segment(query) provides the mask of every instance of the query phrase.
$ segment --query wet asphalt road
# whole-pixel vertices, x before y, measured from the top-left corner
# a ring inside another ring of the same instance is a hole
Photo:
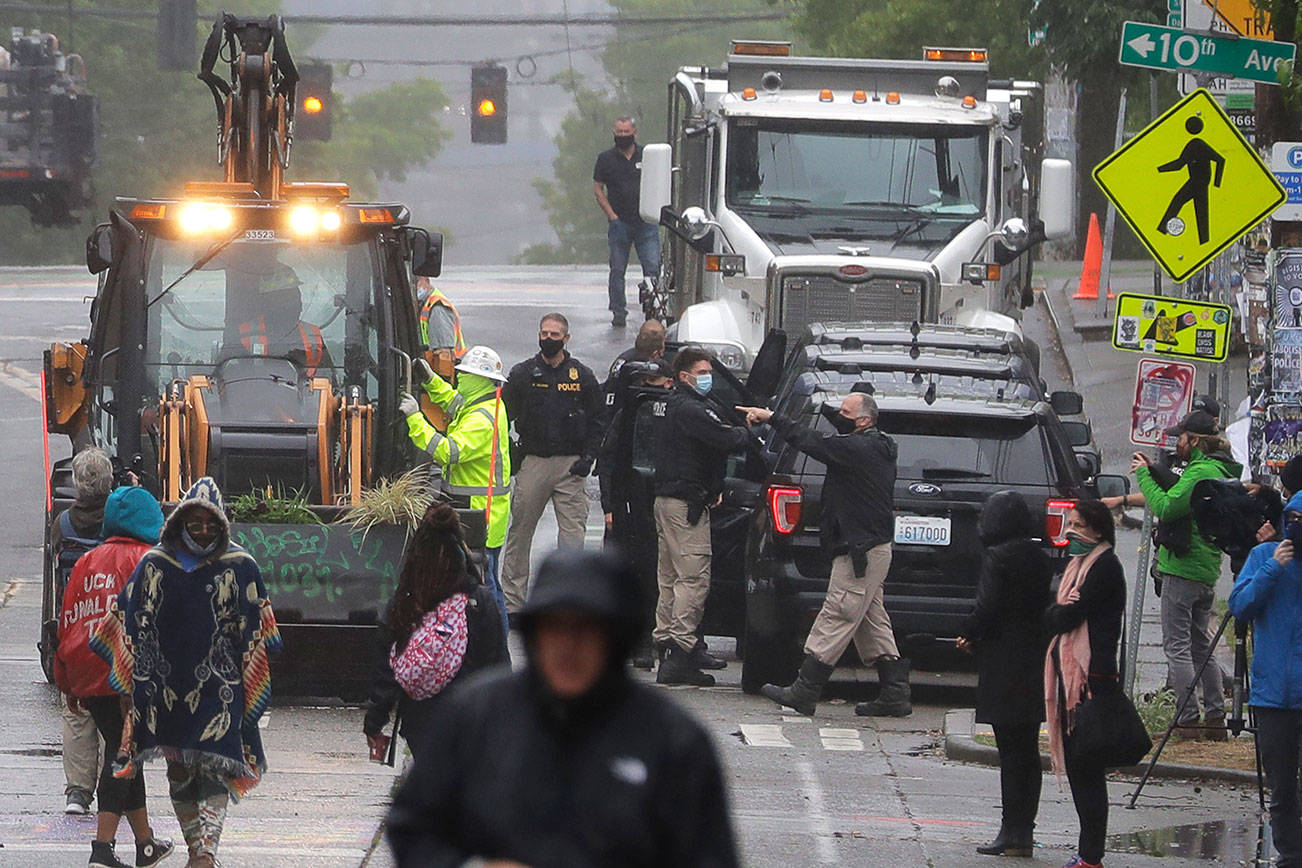
[[[982,866],[996,864],[972,851],[997,829],[998,775],[995,769],[949,762],[938,748],[944,710],[971,704],[968,675],[918,673],[917,712],[909,719],[878,721],[853,717],[852,702],[868,693],[859,673],[846,673],[836,692],[845,699],[824,704],[814,720],[784,715],[764,701],[739,692],[739,667],[734,658],[716,688],[672,690],[711,730],[725,763],[737,833],[748,865]],[[41,349],[52,339],[71,340],[84,334],[88,306],[81,300],[95,288],[84,272],[69,270],[0,271],[0,451],[7,471],[0,478],[0,790],[0,866],[67,866],[84,864],[93,821],[63,816],[57,693],[41,677],[34,646],[40,607],[40,542],[43,476],[37,379]],[[226,866],[387,865],[383,849],[370,853],[393,779],[391,771],[366,762],[357,709],[276,706],[263,733],[272,768],[261,787],[231,811],[222,850]],[[601,371],[633,335],[609,329],[603,272],[593,269],[451,271],[440,283],[460,307],[469,341],[494,345],[508,365],[534,352],[537,317],[557,308],[571,317],[574,353]],[[1256,835],[1255,790],[1213,785],[1151,783],[1135,812],[1118,806],[1134,782],[1114,781],[1111,832],[1135,836],[1114,842],[1166,855],[1109,854],[1108,866],[1242,864]],[[1046,776],[1037,836],[1043,846],[1038,859],[1023,864],[1060,865],[1070,859],[1076,826],[1070,799]],[[159,833],[179,838],[159,766],[147,770],[150,811]],[[1151,662],[1140,673],[1146,682],[1158,679]],[[540,551],[553,531],[544,525],[538,535]],[[1155,643],[1147,637],[1144,660],[1154,659]],[[588,538],[599,538],[594,508]],[[716,650],[730,651],[728,640],[715,640]],[[119,835],[125,850],[130,832]]]

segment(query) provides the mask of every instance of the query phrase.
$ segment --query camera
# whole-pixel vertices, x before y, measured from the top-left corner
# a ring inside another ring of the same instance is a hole
[[[1293,543],[1294,547],[1297,551],[1302,552],[1302,519],[1296,519],[1288,524],[1286,532],[1286,538]]]

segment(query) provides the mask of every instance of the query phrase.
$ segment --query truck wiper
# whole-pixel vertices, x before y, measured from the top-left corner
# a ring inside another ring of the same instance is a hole
[[[194,272],[202,268],[238,238],[244,234],[243,228],[225,240],[217,243],[176,278],[156,296],[147,302],[146,309],[152,308],[154,304],[167,295],[181,282]]]
[[[953,478],[957,479],[968,478],[988,478],[991,474],[985,472],[964,468],[925,468],[922,470],[923,478]]]

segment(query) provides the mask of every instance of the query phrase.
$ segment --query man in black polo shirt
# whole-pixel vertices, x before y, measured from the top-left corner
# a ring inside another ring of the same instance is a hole
[[[639,202],[642,149],[636,142],[636,127],[631,117],[621,117],[614,124],[614,147],[599,154],[594,169],[594,196],[608,221],[609,271],[609,308],[612,313],[612,325],[617,328],[625,325],[627,314],[625,295],[625,275],[631,246],[635,246],[644,277],[657,277],[660,265],[658,225],[643,222],[639,215]]]

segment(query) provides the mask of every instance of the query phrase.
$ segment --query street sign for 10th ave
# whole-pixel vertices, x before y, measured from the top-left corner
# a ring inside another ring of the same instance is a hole
[[[1127,20],[1124,25],[1119,56],[1120,64],[1177,72],[1199,72],[1278,85],[1278,68],[1280,63],[1292,62],[1296,53],[1296,44],[1201,32],[1191,32],[1176,28]]]

